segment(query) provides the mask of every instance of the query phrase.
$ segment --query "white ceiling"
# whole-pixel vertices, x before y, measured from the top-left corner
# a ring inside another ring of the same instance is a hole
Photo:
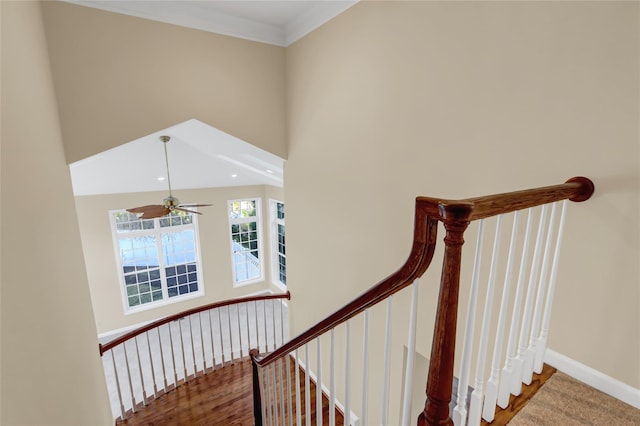
[[[283,183],[283,159],[256,147],[197,120],[193,119],[187,121],[74,163],[70,167],[73,188],[75,196],[86,195],[157,191],[168,191],[168,184],[164,151],[164,143],[159,140],[161,135],[171,136],[167,149],[171,187],[175,190],[193,188],[223,187],[267,184],[281,187]]]
[[[359,0],[282,0],[278,1],[262,0],[201,0],[197,1],[187,0],[63,0],[68,2],[114,12],[183,26],[281,46],[289,45],[355,4]]]
[[[70,165],[74,195],[87,195],[168,190],[168,182],[157,178],[166,176],[163,144],[159,139],[159,135],[169,135],[171,140],[167,145],[172,189],[200,188],[266,184],[283,186],[283,159],[196,120],[190,120],[167,129],[163,129],[142,138],[77,162]],[[282,46],[287,46],[355,4],[359,0],[250,1],[128,0],[65,0],[71,3],[237,37]]]

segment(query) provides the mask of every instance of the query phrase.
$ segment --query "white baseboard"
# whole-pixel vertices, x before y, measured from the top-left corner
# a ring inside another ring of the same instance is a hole
[[[550,349],[547,349],[544,357],[544,362],[556,368],[566,374],[584,383],[634,407],[640,409],[640,389],[637,389],[590,367],[563,355]]]

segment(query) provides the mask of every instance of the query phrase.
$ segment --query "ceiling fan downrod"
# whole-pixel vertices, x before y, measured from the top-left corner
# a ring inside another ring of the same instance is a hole
[[[172,195],[171,181],[170,178],[169,166],[167,150],[167,144],[170,140],[170,136],[164,135],[162,135],[158,138],[163,142],[164,146],[165,162],[167,175],[167,179],[169,192],[169,197],[167,198],[174,198]]]

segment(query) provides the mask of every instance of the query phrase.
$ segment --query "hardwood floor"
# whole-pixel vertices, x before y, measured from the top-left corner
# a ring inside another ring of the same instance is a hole
[[[118,420],[115,425],[155,426],[168,425],[247,426],[254,425],[253,410],[252,371],[251,363],[248,359],[239,363],[226,366],[206,375],[198,377],[159,397],[124,420]],[[315,383],[310,384],[312,425],[316,423],[315,400]],[[329,425],[329,405],[325,395],[323,399],[323,425]],[[336,424],[343,424],[343,414],[336,410]],[[304,395],[304,372],[300,370],[301,394]],[[301,411],[303,422],[306,416],[303,397]],[[290,361],[291,377],[295,377],[294,363]],[[295,380],[292,380],[292,388],[295,389]],[[295,401],[292,408],[295,417]]]
[[[231,364],[205,375],[192,379],[188,382],[150,402],[148,406],[140,408],[136,413],[128,414],[127,419],[116,421],[116,425],[147,426],[218,426],[250,426],[254,424],[253,410],[252,367],[250,359],[235,364]],[[555,369],[545,364],[543,371],[540,375],[535,375],[531,385],[524,386],[521,396],[511,398],[509,407],[503,410],[498,409],[494,421],[489,424],[482,421],[483,426],[505,425],[521,410],[526,403],[549,378],[555,373]],[[295,362],[289,361],[291,386],[293,422],[295,424],[296,411],[295,396]],[[316,384],[310,380],[311,424],[316,425]],[[300,369],[301,412],[302,422],[305,425],[306,413],[304,400],[305,388],[304,371]],[[329,402],[323,394],[323,425],[329,425]],[[342,425],[344,421],[342,413],[336,408],[336,425]],[[285,419],[279,418],[277,424],[288,424],[288,414]]]

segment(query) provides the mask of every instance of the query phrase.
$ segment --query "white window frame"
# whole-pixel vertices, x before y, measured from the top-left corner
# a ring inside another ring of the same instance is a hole
[[[109,211],[109,217],[110,221],[119,280],[123,307],[125,315],[157,308],[204,296],[204,282],[203,277],[199,234],[198,221],[197,215],[192,215],[192,223],[187,225],[183,225],[168,227],[160,227],[160,218],[151,219],[155,222],[154,229],[148,230],[135,231],[135,233],[118,233],[116,226],[115,213],[126,212],[126,210],[120,209]],[[120,251],[119,240],[124,239],[133,235],[138,236],[156,236],[156,241],[158,252],[158,260],[162,263],[162,243],[161,234],[166,234],[169,228],[173,232],[177,232],[188,229],[193,230],[194,236],[196,272],[197,276],[198,290],[181,295],[170,297],[168,295],[168,290],[166,270],[163,264],[159,265],[160,279],[162,287],[163,298],[157,301],[153,301],[136,306],[130,307],[127,292],[127,286],[124,275],[122,257]]]
[[[262,228],[262,208],[261,210],[262,200],[260,197],[244,197],[227,201],[228,229],[230,248],[230,255],[233,285],[234,288],[240,287],[253,284],[264,281],[264,254]],[[259,263],[259,276],[255,278],[243,280],[239,281],[236,275],[236,267],[234,259],[234,243],[232,233],[232,225],[250,223],[251,221],[256,223],[258,257]],[[256,212],[256,216],[247,218],[232,218],[231,215],[233,202],[251,201],[255,201]]]
[[[285,237],[286,235],[286,230],[285,219],[278,219],[277,214],[277,204],[285,205],[285,203],[279,200],[273,199],[269,199],[270,225],[271,268],[271,277],[273,284],[282,290],[286,292],[286,283],[284,283],[280,280],[279,265],[279,255],[278,225],[282,225],[285,226]],[[283,255],[286,260],[286,253]]]

